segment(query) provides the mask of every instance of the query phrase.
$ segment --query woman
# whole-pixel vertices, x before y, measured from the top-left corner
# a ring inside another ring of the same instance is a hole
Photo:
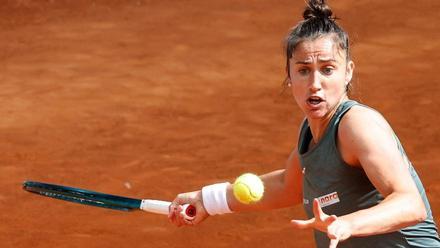
[[[292,29],[286,40],[286,67],[287,73],[286,84],[291,90],[296,102],[305,115],[305,119],[299,131],[298,147],[291,154],[284,169],[272,172],[261,176],[266,188],[264,198],[256,204],[246,205],[240,203],[233,197],[231,185],[226,183],[205,186],[199,191],[179,194],[172,203],[169,219],[178,226],[197,224],[210,215],[256,210],[267,210],[303,204],[309,220],[293,220],[292,225],[296,228],[314,228],[316,247],[440,247],[440,242],[429,204],[422,185],[397,138],[386,120],[376,111],[349,99],[348,94],[355,64],[350,59],[348,36],[336,22],[329,7],[322,1],[310,0],[303,14],[304,20]],[[179,216],[180,204],[192,203],[198,210],[195,220],[188,221]]]

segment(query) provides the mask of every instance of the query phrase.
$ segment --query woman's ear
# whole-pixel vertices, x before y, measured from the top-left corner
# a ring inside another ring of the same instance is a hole
[[[348,61],[346,71],[346,77],[345,82],[346,80],[345,84],[348,85],[351,80],[352,79],[355,66],[353,61],[349,60],[351,61]]]

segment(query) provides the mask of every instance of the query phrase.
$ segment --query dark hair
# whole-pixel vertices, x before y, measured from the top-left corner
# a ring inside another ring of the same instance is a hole
[[[334,34],[335,43],[344,51],[345,51],[347,60],[350,60],[349,41],[347,33],[336,23],[337,18],[333,16],[333,12],[324,0],[308,0],[307,5],[303,13],[304,20],[300,21],[297,25],[293,27],[287,36],[285,42],[286,68],[287,77],[284,82],[284,85],[288,84],[290,80],[290,59],[292,56],[297,45],[304,40],[313,40],[328,34]],[[350,83],[347,87],[347,91],[349,91]]]

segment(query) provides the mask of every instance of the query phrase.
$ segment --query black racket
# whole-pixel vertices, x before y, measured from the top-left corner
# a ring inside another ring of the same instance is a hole
[[[169,211],[169,207],[172,202],[149,199],[138,199],[108,194],[77,188],[39,182],[31,181],[25,181],[23,184],[23,189],[44,196],[58,199],[92,206],[124,211],[141,210],[153,213],[168,215]],[[182,211],[181,213],[185,219],[190,220],[194,219],[196,212],[196,208],[191,205],[187,204],[182,206]]]

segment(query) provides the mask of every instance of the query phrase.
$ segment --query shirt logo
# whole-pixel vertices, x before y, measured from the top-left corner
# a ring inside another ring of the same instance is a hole
[[[335,204],[339,202],[340,202],[337,191],[332,193],[328,194],[317,198],[321,207],[323,208],[324,207]]]

